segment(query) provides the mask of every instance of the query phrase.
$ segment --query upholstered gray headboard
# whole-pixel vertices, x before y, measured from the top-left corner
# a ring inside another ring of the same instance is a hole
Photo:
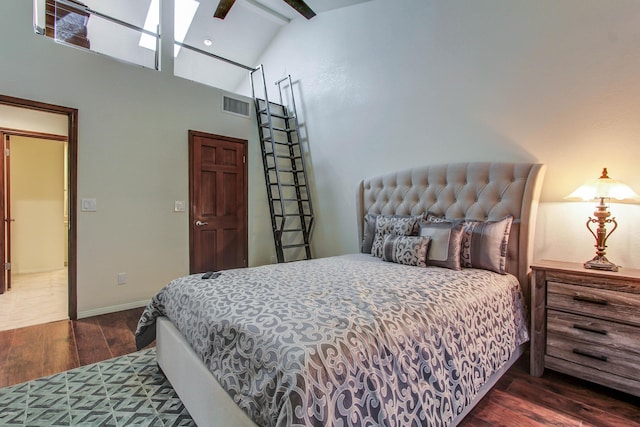
[[[528,277],[532,254],[533,238],[537,209],[545,168],[543,164],[513,163],[457,163],[418,167],[362,180],[357,191],[357,206],[359,239],[362,241],[365,213],[392,215],[416,215],[427,212],[453,219],[497,220],[511,214],[514,218],[509,241],[507,271],[518,277],[528,300],[529,283]]]

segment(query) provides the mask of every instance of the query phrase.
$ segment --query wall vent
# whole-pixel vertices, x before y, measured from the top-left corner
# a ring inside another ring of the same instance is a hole
[[[226,96],[223,96],[223,103],[222,110],[227,113],[236,114],[245,117],[250,117],[250,103],[245,101],[240,100]]]

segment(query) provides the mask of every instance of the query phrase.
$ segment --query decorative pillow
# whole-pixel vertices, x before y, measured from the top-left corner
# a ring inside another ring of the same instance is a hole
[[[424,222],[420,224],[420,236],[426,236],[430,238],[430,245],[427,257],[427,265],[431,265],[448,268],[454,270],[461,270],[460,257],[460,253],[462,234],[462,223],[458,221],[452,222],[447,221],[445,222]]]
[[[447,219],[447,218],[435,215],[430,212],[427,212],[426,217],[426,222],[438,223],[447,222],[451,222],[452,220]]]
[[[376,219],[378,215],[372,214],[366,214],[364,217],[363,238],[361,244],[361,253],[371,253],[372,244],[375,236],[376,226]]]
[[[402,236],[390,234],[384,239],[382,260],[406,265],[422,267],[426,267],[426,259],[429,242],[429,237],[413,236]]]
[[[375,236],[372,245],[371,254],[381,259],[382,255],[383,247],[385,237],[390,234],[403,235],[401,236],[417,235],[417,231],[419,226],[419,222],[423,216],[409,217],[390,216],[380,215],[376,219],[376,227]]]
[[[477,221],[465,220],[463,227],[463,233],[461,245],[461,263],[462,267],[478,268],[493,271],[502,274],[506,274],[506,267],[507,247],[511,228],[513,221],[513,216],[508,216],[496,222],[483,221]]]

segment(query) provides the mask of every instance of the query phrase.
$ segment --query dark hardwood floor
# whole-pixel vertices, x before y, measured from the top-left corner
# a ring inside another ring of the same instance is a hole
[[[0,332],[0,388],[12,385],[123,355],[136,351],[134,340],[135,329],[143,308],[138,308],[125,311],[107,314],[74,321],[60,321]]]
[[[595,426],[640,427],[640,398],[617,392],[613,390],[547,370],[540,379],[528,375],[528,354],[525,354],[509,371],[460,425],[464,427],[479,426]],[[0,388],[133,352],[135,348],[133,335],[142,308],[73,321],[63,321],[13,330],[0,332]]]

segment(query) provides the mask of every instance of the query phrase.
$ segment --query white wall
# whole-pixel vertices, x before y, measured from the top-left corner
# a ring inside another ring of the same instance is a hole
[[[583,226],[595,205],[564,203],[562,197],[598,175],[605,165],[611,175],[640,191],[640,175],[637,168],[640,155],[640,24],[640,3],[636,0],[401,0],[375,0],[319,15],[310,21],[296,20],[281,32],[260,61],[266,66],[269,82],[290,73],[297,83],[313,167],[317,216],[314,251],[321,256],[357,250],[354,193],[359,179],[401,168],[454,161],[505,161],[542,162],[548,166],[536,234],[535,257],[582,261],[594,256],[594,239]],[[620,226],[610,239],[609,258],[627,267],[640,267],[639,205],[613,205]]]
[[[159,72],[134,66],[75,48],[59,45],[50,39],[34,34],[32,28],[32,2],[21,0],[2,0],[0,6],[0,94],[75,108],[79,109],[78,198],[97,198],[97,212],[78,212],[78,311],[81,316],[119,307],[127,307],[146,300],[171,279],[188,272],[188,213],[173,213],[174,200],[188,200],[188,129],[249,139],[249,264],[269,263],[273,248],[254,121],[221,112],[221,91],[174,77],[170,65]],[[127,272],[127,285],[116,285],[118,272]]]

